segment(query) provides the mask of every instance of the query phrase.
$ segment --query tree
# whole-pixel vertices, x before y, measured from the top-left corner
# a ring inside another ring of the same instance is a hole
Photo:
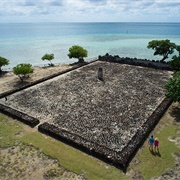
[[[176,44],[171,42],[169,42],[171,41],[167,39],[165,40],[153,40],[149,42],[147,48],[149,49],[153,49],[155,51],[154,54],[155,55],[162,55],[163,57],[161,61],[164,62],[164,60],[168,58],[168,55],[173,53],[175,48],[176,48]]]
[[[79,62],[78,60],[78,63],[84,63],[84,59],[82,58],[87,57],[88,53],[88,51],[82,47],[77,45],[75,45],[69,48],[69,55],[68,53],[69,58],[78,58]]]
[[[47,65],[51,66],[54,66],[54,64],[50,61],[54,59],[54,54],[47,54],[47,53],[40,59],[45,60],[47,60],[51,62]]]
[[[23,81],[23,79],[30,76],[28,75],[32,73],[33,73],[33,69],[31,64],[18,64],[17,66],[13,67],[13,71],[15,75],[17,75],[20,79],[22,83]]]
[[[170,61],[167,63],[171,66],[169,67],[172,67],[173,70],[180,71],[180,56],[175,56],[177,55],[173,56],[171,61]]]
[[[180,71],[176,71],[178,72],[174,72],[173,77],[167,82],[165,86],[168,92],[167,92],[166,96],[172,98],[174,102],[175,101],[176,103],[176,101],[180,103]]]
[[[179,56],[175,55],[171,58],[173,59],[168,62],[168,63],[172,68],[173,70],[180,71],[180,46],[176,46],[176,50],[178,51],[179,55],[177,55]]]
[[[176,47],[177,52],[178,51],[180,57],[180,46],[178,44]]]
[[[9,60],[8,60],[5,58],[0,56],[0,74],[2,71],[1,67],[9,64]]]

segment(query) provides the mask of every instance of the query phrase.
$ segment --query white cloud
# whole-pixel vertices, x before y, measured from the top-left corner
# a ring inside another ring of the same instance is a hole
[[[4,22],[25,21],[86,21],[172,21],[176,21],[180,22],[180,0],[124,0],[35,0],[0,0],[0,10],[1,14],[0,18],[0,22]]]

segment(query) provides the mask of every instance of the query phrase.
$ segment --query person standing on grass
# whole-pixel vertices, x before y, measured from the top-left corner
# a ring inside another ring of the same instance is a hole
[[[149,149],[152,150],[153,150],[154,142],[153,134],[149,139]]]
[[[159,143],[158,138],[155,138],[154,145],[154,149],[158,151],[160,149],[158,147]]]

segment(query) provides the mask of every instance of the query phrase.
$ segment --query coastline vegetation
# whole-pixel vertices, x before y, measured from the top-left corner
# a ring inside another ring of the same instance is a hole
[[[172,69],[176,71],[180,71],[180,46],[176,46],[176,50],[178,51],[178,55],[179,56],[175,55],[171,58],[173,59],[168,62],[168,63],[172,68]]]
[[[172,68],[174,70],[180,70],[180,46],[175,44],[176,43],[169,42],[171,41],[167,39],[165,40],[153,40],[149,42],[147,48],[149,49],[153,49],[154,51],[154,55],[162,55],[163,57],[161,61],[161,62],[165,62],[163,61],[168,58],[168,55],[173,54],[175,50],[179,52],[179,55],[174,55],[171,60],[168,61],[168,63]],[[83,47],[78,45],[75,45],[69,48],[69,52],[67,55],[70,59],[72,58],[76,58],[78,59],[78,63],[84,63],[84,58],[88,56],[88,51],[84,48]],[[55,65],[51,62],[54,58],[54,54],[49,54],[47,53],[43,55],[41,59],[44,61],[44,60],[48,60],[51,63],[47,64],[50,66],[54,66]],[[1,67],[4,66],[9,65],[9,60],[8,60],[5,58],[0,56],[0,73],[2,72]]]
[[[9,64],[9,60],[5,58],[0,56],[0,74],[2,71],[1,67],[2,69],[2,66],[5,66]]]
[[[69,52],[68,57],[71,58],[77,58],[78,59],[78,63],[84,63],[84,57],[87,57],[88,53],[88,51],[82,47],[77,45],[75,45],[69,48]]]
[[[153,49],[154,51],[154,55],[162,55],[163,57],[161,61],[161,62],[165,62],[163,61],[169,57],[167,56],[174,53],[174,49],[176,49],[176,44],[171,42],[169,42],[171,41],[167,39],[165,40],[153,40],[149,42],[147,48],[149,49]]]
[[[40,59],[45,60],[47,60],[51,62],[48,64],[50,66],[54,66],[54,65],[51,61],[55,58],[54,57],[54,54],[47,54],[47,53]]]
[[[166,96],[172,98],[175,103],[176,101],[180,103],[180,46],[178,46],[177,44],[176,49],[178,51],[178,55],[179,56],[175,55],[171,58],[173,59],[168,62],[170,66],[171,66],[174,71],[173,76],[167,83],[165,86],[165,88],[166,88],[168,92],[167,92]]]
[[[180,71],[175,71],[172,78],[169,80],[165,87],[166,87],[167,91],[168,91],[166,95],[168,97],[172,98],[175,103],[176,101],[180,103]]]
[[[13,68],[13,70],[14,74],[18,76],[20,79],[22,83],[24,79],[29,77],[29,74],[33,73],[33,69],[31,64],[19,64]]]
[[[161,61],[162,62],[164,62],[168,57],[168,55],[173,54],[175,50],[179,52],[179,55],[174,55],[171,60],[168,61],[168,64],[175,70],[180,70],[180,46],[175,44],[176,43],[169,42],[171,41],[167,39],[165,40],[153,40],[149,42],[147,48],[149,49],[153,49],[154,51],[154,55],[162,55],[163,57]],[[78,45],[75,45],[69,48],[69,52],[67,55],[70,59],[72,58],[76,58],[78,59],[78,63],[84,63],[84,58],[88,56],[88,51],[84,48],[83,47]],[[55,65],[51,62],[54,58],[54,54],[50,54],[46,53],[47,54],[43,55],[41,59],[44,61],[45,60],[46,60],[50,61],[49,66],[53,66]],[[8,60],[5,58],[0,56],[0,74],[2,71],[1,67],[4,66],[9,65],[9,60]]]

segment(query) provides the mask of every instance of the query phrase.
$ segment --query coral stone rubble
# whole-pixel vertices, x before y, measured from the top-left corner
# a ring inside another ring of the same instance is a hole
[[[24,113],[40,121],[39,130],[52,135],[67,142],[98,156],[115,164],[125,166],[127,165],[132,155],[156,123],[171,102],[171,100],[166,99],[164,86],[171,76],[171,72],[158,69],[107,62],[96,61],[90,64],[50,79],[8,96],[8,100],[0,99],[0,103],[7,107],[11,108]],[[98,79],[98,69],[103,68],[103,81]]]

